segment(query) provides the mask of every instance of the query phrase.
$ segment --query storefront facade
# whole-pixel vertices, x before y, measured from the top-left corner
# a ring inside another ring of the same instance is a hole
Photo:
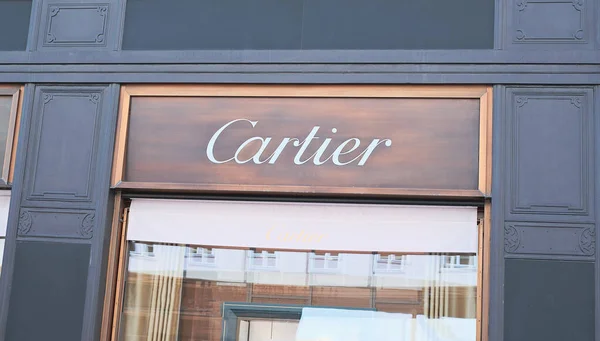
[[[589,0],[443,2],[434,0],[417,4],[378,2],[294,2],[124,1],[18,1],[0,1],[0,27],[9,34],[0,37],[0,130],[2,156],[0,223],[6,226],[0,283],[0,334],[3,340],[232,340],[463,340],[476,341],[565,340],[600,341],[600,263],[598,259],[596,221],[600,206],[600,2]]]

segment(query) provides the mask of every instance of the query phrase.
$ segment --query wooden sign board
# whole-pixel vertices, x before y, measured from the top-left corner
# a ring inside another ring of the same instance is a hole
[[[489,110],[489,89],[480,87],[321,86],[134,86],[123,89],[113,184],[120,188],[186,191],[212,191],[338,194],[480,196],[486,193]]]

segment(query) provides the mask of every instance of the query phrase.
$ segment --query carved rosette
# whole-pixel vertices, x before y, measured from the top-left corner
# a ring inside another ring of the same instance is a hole
[[[509,226],[505,226],[504,231],[504,246],[505,252],[511,253],[516,251],[520,245],[521,239],[520,235],[517,229],[513,226],[507,225]]]
[[[523,107],[528,102],[528,98],[527,97],[519,96],[520,97],[516,97],[515,101],[517,105],[517,107]]]
[[[93,235],[94,222],[95,218],[95,214],[91,213],[86,215],[82,221],[79,231],[79,233],[82,237],[87,238],[91,238]]]
[[[51,33],[47,33],[46,38],[46,42],[49,43],[53,43],[56,39],[56,37]]]
[[[50,94],[46,93],[45,95],[44,93],[43,100],[44,104],[45,104],[53,100],[54,97],[53,94]]]
[[[572,0],[572,4],[574,8],[578,11],[581,11],[583,9],[584,5],[584,0]]]
[[[30,212],[26,211],[22,211],[20,214],[19,218],[18,229],[18,234],[22,235],[27,234],[28,234],[31,228],[32,224],[32,217]]]
[[[100,98],[100,94],[98,93],[91,93],[88,98],[92,103],[97,104]]]
[[[590,227],[584,229],[579,239],[579,246],[584,255],[595,255],[596,240],[595,242],[596,233],[594,228]]]
[[[59,12],[60,11],[60,7],[54,6],[50,6],[50,12],[49,16],[52,17],[56,16]]]
[[[516,6],[519,12],[520,11],[524,11],[527,6],[527,0],[520,0],[516,2]]]

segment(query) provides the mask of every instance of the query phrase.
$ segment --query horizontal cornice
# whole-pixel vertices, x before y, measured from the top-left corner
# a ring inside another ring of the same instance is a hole
[[[7,83],[324,83],[337,84],[341,83],[372,84],[558,84],[568,84],[591,85],[600,83],[600,64],[486,64],[476,63],[470,64],[456,63],[382,64],[356,63],[322,64],[265,63],[221,64],[142,64],[138,63],[120,64],[52,64],[18,63],[16,64],[0,64],[0,83]]]
[[[36,52],[0,52],[0,64],[207,64],[246,64],[365,64],[459,64],[576,64],[600,65],[600,51],[595,50],[563,51],[531,50],[518,51],[496,50],[239,50],[165,51],[90,51],[69,49],[63,50]]]

